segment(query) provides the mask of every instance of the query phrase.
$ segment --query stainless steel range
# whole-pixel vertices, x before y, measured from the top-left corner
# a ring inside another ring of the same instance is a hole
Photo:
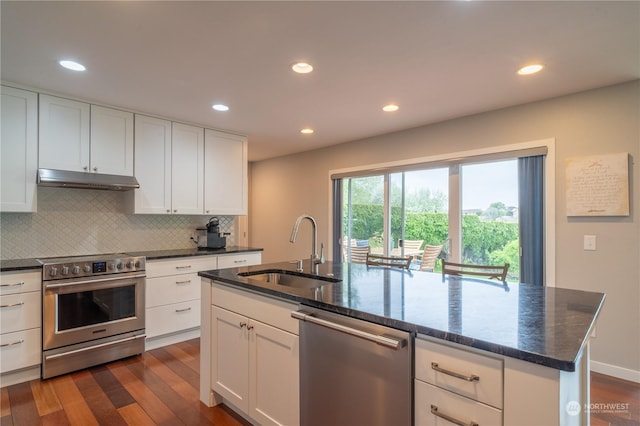
[[[42,377],[47,378],[145,352],[145,257],[132,257],[121,253],[93,256],[39,259],[43,266],[43,348]]]

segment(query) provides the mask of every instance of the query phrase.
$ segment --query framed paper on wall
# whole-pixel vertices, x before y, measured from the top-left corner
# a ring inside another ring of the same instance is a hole
[[[565,179],[567,216],[629,216],[629,153],[618,153],[584,157],[568,158],[565,162]]]

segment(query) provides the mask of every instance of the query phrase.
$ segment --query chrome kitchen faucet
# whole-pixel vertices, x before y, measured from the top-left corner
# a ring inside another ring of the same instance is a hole
[[[310,261],[311,269],[312,273],[319,274],[319,264],[323,264],[325,260],[323,252],[324,250],[324,245],[325,244],[321,243],[320,257],[318,257],[317,252],[317,224],[315,220],[312,216],[303,214],[297,218],[293,228],[290,240],[291,243],[295,243],[297,236],[298,230],[302,220],[306,219],[310,221],[312,225],[312,252],[310,257]]]

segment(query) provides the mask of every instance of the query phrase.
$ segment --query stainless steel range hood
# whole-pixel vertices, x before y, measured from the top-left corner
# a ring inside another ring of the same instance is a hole
[[[125,191],[141,187],[135,177],[131,176],[127,176],[104,174],[48,169],[38,169],[37,184],[41,186],[56,187],[78,188]]]

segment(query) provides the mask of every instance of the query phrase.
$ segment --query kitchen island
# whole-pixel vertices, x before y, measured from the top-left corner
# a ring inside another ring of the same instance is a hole
[[[249,295],[264,296],[279,303],[300,304],[410,332],[416,338],[415,371],[417,394],[421,378],[429,384],[429,377],[422,377],[421,356],[432,352],[429,345],[498,361],[504,389],[500,392],[499,401],[486,404],[473,388],[469,394],[441,383],[443,389],[497,409],[502,424],[587,424],[589,416],[585,409],[589,402],[589,338],[604,301],[605,294],[523,284],[503,284],[499,282],[442,276],[436,273],[393,270],[357,264],[343,264],[328,262],[320,266],[320,276],[342,280],[313,288],[297,288],[241,277],[237,273],[261,270],[295,270],[295,264],[285,262],[251,267],[201,272],[203,292],[202,323],[211,325],[212,285]],[[211,339],[202,330],[202,367],[201,399],[210,406],[215,400],[209,375],[212,360]],[[420,401],[415,400],[416,424],[420,418]],[[310,271],[305,261],[304,270]]]

